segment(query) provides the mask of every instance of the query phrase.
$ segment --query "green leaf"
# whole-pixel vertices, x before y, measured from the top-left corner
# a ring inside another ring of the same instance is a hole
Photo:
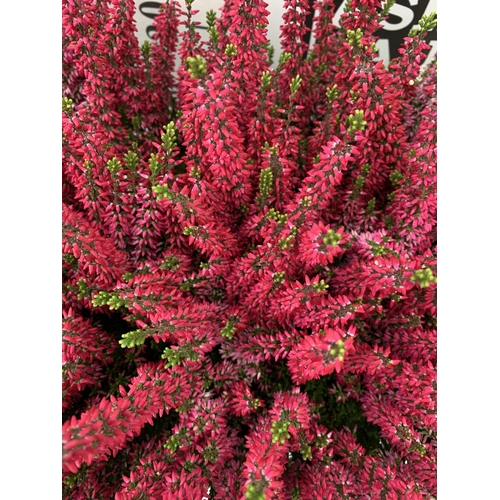
[[[122,348],[130,348],[144,344],[147,334],[144,330],[138,330],[130,332],[123,335],[121,340],[119,342]]]

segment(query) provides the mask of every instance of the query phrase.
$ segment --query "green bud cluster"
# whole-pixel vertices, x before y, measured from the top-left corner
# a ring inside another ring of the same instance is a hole
[[[365,213],[368,214],[372,213],[375,207],[376,200],[375,196],[368,201],[367,207]]]
[[[425,34],[433,30],[437,25],[436,12],[432,12],[428,15],[423,15],[421,19],[418,22],[420,28],[412,29],[408,35],[411,39],[418,36],[421,40],[425,35]]]
[[[411,281],[417,281],[421,288],[429,287],[431,282],[437,283],[437,279],[430,268],[424,268],[414,272],[412,278],[411,276]]]
[[[208,32],[210,39],[215,46],[218,44],[220,37],[216,27],[216,13],[213,9],[209,9],[206,14],[206,20],[208,28]]]
[[[313,284],[313,287],[316,292],[320,292],[324,291],[329,288],[329,285],[325,283],[324,279],[322,279],[318,282]]]
[[[162,146],[169,156],[171,155],[173,150],[176,145],[176,128],[175,124],[172,120],[169,124],[162,128],[166,131],[161,136]]]
[[[221,331],[221,335],[224,337],[228,338],[230,341],[233,337],[234,333],[236,330],[235,324],[237,324],[239,320],[239,318],[235,317],[230,317]]]
[[[345,351],[344,343],[342,340],[338,340],[330,349],[330,355],[334,356],[341,361],[345,360],[344,359]]]
[[[137,171],[137,168],[139,164],[139,159],[138,155],[134,152],[133,151],[129,151],[124,155],[125,169],[126,167],[129,171],[133,172]]]
[[[71,98],[63,97],[62,100],[62,111],[65,112],[70,111],[72,108],[73,101]]]
[[[346,126],[350,134],[352,134],[359,130],[364,130],[367,123],[363,118],[365,113],[361,110],[355,110],[353,114],[349,115],[346,122]]]
[[[312,453],[311,446],[306,443],[304,443],[300,445],[300,449],[299,450],[302,456],[303,460],[312,459]]]
[[[283,270],[282,272],[278,272],[274,273],[273,278],[273,282],[276,283],[283,283],[285,279],[285,273]]]
[[[78,289],[77,298],[80,300],[86,297],[90,298],[90,290],[85,280],[84,279],[80,279],[77,283]]]
[[[267,218],[276,221],[278,225],[281,225],[287,222],[288,218],[288,214],[282,214],[273,208],[271,208],[267,214]]]
[[[330,104],[334,101],[339,98],[338,85],[336,84],[331,87],[326,89],[326,95],[327,99]]]
[[[109,170],[113,177],[115,177],[122,168],[122,165],[120,161],[115,157],[110,160],[108,160],[106,165],[108,170]]]
[[[292,80],[290,84],[291,98],[292,99],[294,98],[297,92],[301,85],[302,81],[302,79],[300,75],[296,75]]]
[[[164,199],[162,198],[172,199],[173,194],[171,190],[169,189],[168,185],[155,185],[157,186],[153,186],[152,191],[156,194],[156,198],[159,200]]]
[[[278,153],[278,145],[270,146],[269,142],[267,141],[265,141],[264,146],[262,146],[261,150],[263,154],[267,152],[268,150],[270,153],[270,155],[277,155]]]
[[[326,447],[328,443],[328,439],[326,435],[320,435],[318,436],[317,436],[314,443],[318,448],[322,448]]]
[[[199,359],[199,354],[193,350],[193,346],[189,343],[187,343],[180,346],[176,349],[174,349],[167,347],[161,356],[161,358],[167,360],[167,364],[165,365],[165,369],[178,365],[184,360],[189,360],[193,361]]]
[[[359,194],[361,191],[364,185],[365,179],[363,176],[358,176],[355,181],[354,186],[354,192],[355,194]]]
[[[403,176],[399,171],[395,170],[390,174],[389,178],[392,183],[392,184],[396,185],[402,178],[403,180]]]
[[[365,163],[362,167],[361,170],[361,174],[365,176],[368,174],[371,169],[371,165],[369,163]]]
[[[151,153],[149,161],[149,167],[151,171],[152,177],[156,177],[161,169],[161,165],[159,161],[158,160],[158,155],[153,153]]]
[[[290,438],[290,435],[288,431],[288,428],[291,422],[287,420],[273,422],[271,430],[272,438],[272,443],[281,442],[279,443],[284,444],[285,440]]]
[[[183,234],[187,236],[194,236],[197,232],[197,227],[193,226],[188,226],[183,229]]]
[[[352,30],[347,30],[347,42],[353,47],[358,49],[361,48],[361,40],[363,36],[363,33],[361,29],[357,27],[356,31]]]
[[[339,241],[342,239],[341,234],[337,233],[333,230],[329,229],[326,234],[326,235],[323,240],[324,244],[329,245],[333,247],[337,246]]]
[[[179,267],[180,261],[178,258],[172,255],[169,255],[159,267],[162,269],[171,270],[171,271],[175,270]]]
[[[187,69],[191,76],[195,78],[201,79],[205,77],[206,73],[206,62],[199,54],[195,57],[187,57],[186,59]]]
[[[304,197],[300,199],[300,204],[302,207],[306,207],[310,206],[311,202],[311,197],[307,196]]]
[[[102,291],[93,297],[92,303],[94,307],[101,307],[107,304],[111,310],[116,310],[122,307],[127,306],[128,300],[122,297],[118,293],[114,292],[113,293]]]
[[[149,61],[151,54],[151,50],[152,46],[150,42],[148,40],[144,40],[144,41],[141,46],[141,53],[144,60],[144,61],[149,62]]]
[[[232,44],[227,44],[225,48],[225,54],[230,58],[236,56],[238,51],[236,46]]]
[[[248,500],[266,500],[266,496],[264,492],[262,487],[258,488],[252,484],[248,484],[246,492],[245,497]]]
[[[173,453],[182,445],[182,441],[180,436],[177,434],[175,434],[171,436],[163,446],[163,447],[167,449],[172,453]]]
[[[220,453],[215,442],[212,442],[211,444],[204,449],[203,454],[204,458],[207,462],[216,463],[218,458],[219,458]]]
[[[349,92],[350,96],[353,101],[356,101],[358,98],[360,94],[360,92],[359,91],[355,91],[351,89]]]
[[[292,58],[291,54],[287,52],[283,52],[280,56],[279,62],[279,66],[282,66]]]
[[[282,237],[278,242],[278,246],[279,246],[281,250],[285,250],[285,249],[293,246],[293,245],[292,241],[295,236],[296,235],[291,232],[292,234],[286,237]]]
[[[261,170],[260,174],[259,185],[259,190],[260,198],[264,200],[268,198],[272,187],[273,178],[273,174],[270,168],[266,168]]]
[[[196,179],[199,180],[201,179],[201,168],[199,167],[192,167],[191,170],[191,176]]]
[[[264,91],[268,90],[271,84],[271,79],[272,79],[270,71],[265,71],[262,73],[261,80],[261,89]]]

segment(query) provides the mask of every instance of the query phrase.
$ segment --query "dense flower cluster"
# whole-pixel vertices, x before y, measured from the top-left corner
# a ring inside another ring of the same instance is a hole
[[[436,497],[436,61],[420,68],[429,48],[424,39],[436,23],[433,15],[424,17],[404,41],[399,56],[386,67],[377,57],[375,34],[394,1],[349,0],[339,29],[332,24],[335,1],[315,1],[315,45],[307,51],[309,1],[285,0],[281,56],[273,67],[267,33],[268,13],[264,0],[227,0],[219,13],[207,13],[209,42],[202,42],[193,19],[194,0],[164,2],[155,21],[154,42],[139,46],[134,33],[134,0],[63,0],[63,368],[63,497],[69,499],[141,500],[263,499],[430,499]],[[182,63],[175,69],[176,53]]]

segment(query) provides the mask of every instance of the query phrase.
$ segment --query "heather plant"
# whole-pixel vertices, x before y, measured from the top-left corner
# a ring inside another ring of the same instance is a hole
[[[315,45],[307,49],[309,1],[286,0],[281,33],[282,53],[274,65],[267,33],[269,11],[264,0],[226,0],[221,11],[207,14],[209,42],[202,42],[193,19],[197,2],[167,0],[155,20],[155,40],[139,46],[134,31],[134,0],[63,0],[62,116],[63,148],[63,296],[62,435],[63,498],[76,500],[249,499],[430,499],[436,496],[436,61],[421,67],[430,48],[424,38],[436,25],[435,15],[424,16],[404,40],[400,53],[387,67],[377,57],[375,34],[395,1],[350,0],[338,28],[333,25],[334,0],[315,1]]]

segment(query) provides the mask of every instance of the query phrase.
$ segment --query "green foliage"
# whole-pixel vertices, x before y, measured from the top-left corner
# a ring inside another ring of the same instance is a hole
[[[389,178],[392,184],[396,185],[402,178],[403,180],[403,176],[399,171],[395,170],[390,174]]]
[[[336,377],[335,373],[316,380],[309,381],[303,386],[305,391],[313,400],[318,406],[317,411],[320,417],[320,423],[330,430],[338,429],[340,430],[347,426],[354,435],[357,440],[365,449],[368,454],[383,448],[388,445],[380,436],[380,428],[377,426],[368,422],[365,417],[360,403],[354,399],[347,399],[336,401],[336,395],[331,393],[330,390],[335,387]],[[325,445],[326,438],[324,436],[319,439],[318,443]]]
[[[389,14],[390,10],[396,2],[396,0],[387,0],[383,5],[383,7],[381,11],[381,17],[382,19],[386,18]]]
[[[177,347],[177,349],[174,349],[167,347],[160,358],[168,360],[165,366],[166,369],[180,364],[184,360],[189,360],[193,361],[199,359],[199,354],[195,352],[191,343],[186,343]]]
[[[212,463],[216,463],[220,455],[218,448],[216,444],[212,439],[211,442],[203,451],[203,456],[206,461]]]
[[[123,335],[121,340],[119,342],[122,348],[132,348],[144,344],[147,334],[147,332],[143,330],[134,330],[136,331],[129,332]]]
[[[252,484],[247,485],[246,495],[245,496],[247,500],[266,500],[266,496],[263,491],[263,487],[259,487]]]
[[[366,214],[368,214],[372,213],[375,207],[376,200],[375,196],[368,201],[368,202],[366,210]]]
[[[423,15],[421,19],[418,22],[419,28],[411,29],[408,35],[411,38],[418,37],[419,39],[423,39],[427,33],[433,30],[437,25],[436,12],[432,12],[428,15]]]
[[[144,41],[140,47],[142,56],[145,62],[148,63],[150,59],[152,46],[150,42],[148,40],[144,40]]]
[[[272,65],[274,61],[274,56],[275,50],[273,45],[269,42],[266,45],[266,47],[268,55],[268,59],[269,65]]]

